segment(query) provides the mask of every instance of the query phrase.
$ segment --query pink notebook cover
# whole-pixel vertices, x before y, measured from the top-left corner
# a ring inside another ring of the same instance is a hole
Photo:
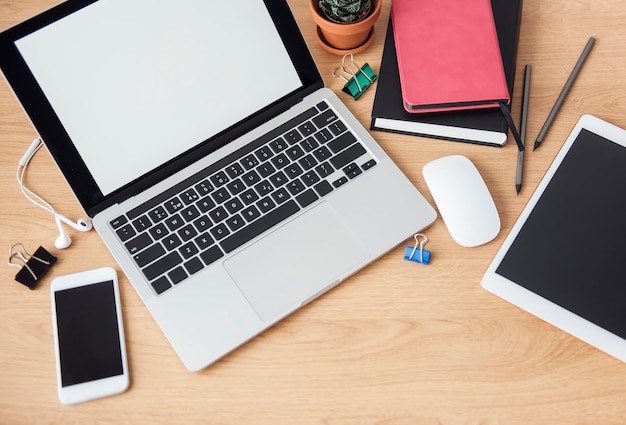
[[[502,102],[508,104],[510,100],[490,0],[392,0],[391,10],[404,107],[409,112],[413,113],[496,107]]]

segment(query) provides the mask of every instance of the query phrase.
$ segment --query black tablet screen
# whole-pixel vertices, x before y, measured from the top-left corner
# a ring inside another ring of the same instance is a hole
[[[626,148],[584,129],[576,139],[501,262],[497,268],[496,273],[512,281],[605,329],[626,339]]]

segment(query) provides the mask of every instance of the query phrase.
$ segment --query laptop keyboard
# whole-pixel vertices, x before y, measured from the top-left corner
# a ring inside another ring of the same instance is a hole
[[[161,294],[247,242],[376,165],[376,161],[336,114],[324,101],[288,122],[141,205],[110,222],[111,226],[157,294]]]

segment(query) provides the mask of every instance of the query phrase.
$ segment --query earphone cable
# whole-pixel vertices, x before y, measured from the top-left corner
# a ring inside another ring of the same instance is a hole
[[[16,178],[19,186],[22,193],[30,202],[54,215],[56,215],[54,208],[43,198],[32,191],[24,185],[24,180],[28,164],[37,151],[44,145],[40,138],[34,140],[26,154],[22,158],[18,164],[16,172]],[[33,147],[37,141],[37,145]]]

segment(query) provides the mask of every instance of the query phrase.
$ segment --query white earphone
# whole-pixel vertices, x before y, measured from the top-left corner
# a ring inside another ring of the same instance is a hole
[[[31,144],[19,162],[16,174],[17,181],[24,196],[35,205],[49,212],[54,216],[56,224],[59,230],[59,235],[55,240],[55,247],[58,249],[65,249],[71,245],[71,239],[64,230],[62,222],[78,231],[85,232],[92,229],[92,224],[89,220],[82,218],[74,222],[62,215],[56,212],[52,206],[40,196],[33,192],[24,185],[24,178],[27,166],[34,155],[43,145],[42,139],[37,138]]]

